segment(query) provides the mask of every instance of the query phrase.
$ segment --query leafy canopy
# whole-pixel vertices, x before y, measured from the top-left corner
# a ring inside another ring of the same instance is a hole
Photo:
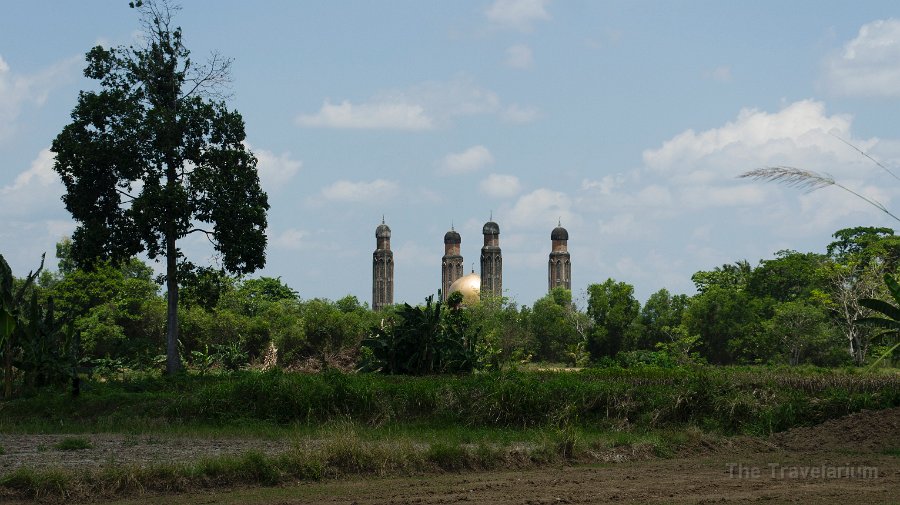
[[[81,91],[71,116],[72,120],[54,140],[51,148],[56,155],[55,167],[67,188],[63,201],[79,225],[72,236],[72,256],[80,266],[92,264],[97,260],[122,260],[144,251],[152,258],[180,253],[167,249],[167,239],[179,239],[191,233],[203,233],[210,239],[226,270],[236,273],[249,273],[264,265],[267,196],[260,188],[255,158],[245,145],[244,121],[239,113],[230,109],[210,91],[227,77],[229,62],[215,55],[207,65],[196,67],[182,41],[182,29],[171,27],[170,9],[149,2],[142,6],[147,44],[143,47],[93,48],[86,54],[87,66],[83,75],[100,83],[97,91]]]

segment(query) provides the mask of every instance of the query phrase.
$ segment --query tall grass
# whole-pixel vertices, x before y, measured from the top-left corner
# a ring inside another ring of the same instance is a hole
[[[661,429],[694,426],[713,432],[762,434],[815,423],[861,410],[900,406],[900,376],[893,374],[859,374],[830,370],[786,370],[710,368],[687,369],[605,369],[574,372],[502,372],[461,376],[406,377],[359,374],[326,373],[311,375],[279,372],[241,372],[226,376],[155,379],[89,384],[78,400],[52,392],[0,404],[0,430],[12,430],[37,418],[51,427],[84,424],[97,429],[134,426],[227,425],[259,423],[276,426],[320,426],[328,422],[345,421],[370,426],[416,425],[510,428],[573,427]]]
[[[503,465],[520,468],[570,459],[576,456],[573,447],[554,439],[529,447],[513,448],[505,446],[481,444],[477,446],[437,443],[428,445],[414,444],[408,441],[376,443],[362,440],[350,430],[343,433],[336,433],[324,444],[313,446],[297,446],[281,454],[270,455],[254,452],[231,456],[219,456],[195,461],[142,466],[112,465],[90,470],[37,469],[22,467],[0,477],[0,497],[17,497],[44,501],[71,502],[154,492],[179,492],[239,485],[272,485],[300,480],[315,480],[346,475],[407,475],[420,473],[494,468]]]

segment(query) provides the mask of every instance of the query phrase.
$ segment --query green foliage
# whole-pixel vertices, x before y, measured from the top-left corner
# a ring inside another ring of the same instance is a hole
[[[602,284],[593,284],[588,286],[588,302],[587,313],[594,322],[594,330],[589,340],[588,347],[592,357],[596,359],[602,356],[613,356],[622,350],[627,338],[626,334],[639,313],[641,304],[634,298],[634,287],[624,282],[618,282],[610,278]]]
[[[779,342],[783,353],[790,365],[799,365],[804,355],[826,346],[834,336],[827,324],[827,315],[821,308],[802,301],[788,301],[777,305],[772,318],[764,324],[764,331],[775,341]]]
[[[726,364],[734,362],[741,350],[751,349],[754,345],[749,341],[759,335],[760,320],[753,307],[753,300],[745,290],[735,288],[734,284],[729,282],[722,285],[710,285],[693,299],[684,314],[684,325],[689,335],[700,335],[699,353],[713,364]]]
[[[222,269],[218,269],[210,267],[199,267],[183,260],[178,266],[178,278],[180,286],[179,303],[183,306],[188,308],[198,306],[206,310],[213,310],[224,295],[234,290],[237,280]],[[158,282],[162,284],[165,280],[159,278]]]
[[[711,287],[716,286],[723,288],[737,290],[743,290],[747,285],[749,281],[752,268],[750,264],[745,259],[732,264],[725,264],[710,271],[700,271],[695,273],[691,278],[695,285],[698,292],[703,293]]]
[[[467,315],[461,308],[445,311],[442,301],[433,302],[433,296],[429,296],[424,306],[415,307],[405,304],[397,311],[395,320],[390,318],[380,325],[373,328],[373,335],[362,343],[368,350],[364,355],[368,361],[362,363],[362,369],[368,371],[378,371],[389,374],[401,374],[420,375],[438,373],[470,372],[480,364],[477,334],[471,327]]]
[[[57,442],[53,447],[58,450],[65,451],[85,450],[93,448],[93,444],[88,439],[79,437],[67,437]]]
[[[860,319],[859,324],[867,324],[880,328],[883,332],[878,336],[887,342],[891,342],[892,346],[884,351],[882,355],[872,366],[873,366],[886,357],[890,356],[900,345],[900,309],[900,284],[891,274],[885,274],[884,281],[892,298],[893,304],[882,300],[869,298],[860,300],[860,304],[881,315]]]
[[[71,346],[71,332],[64,332],[62,322],[55,316],[54,301],[51,297],[45,307],[39,303],[37,291],[31,288],[43,267],[44,256],[38,269],[27,276],[17,289],[13,289],[14,279],[10,268],[4,257],[0,254],[0,349],[2,353],[4,368],[4,397],[9,398],[12,394],[14,367],[24,374],[24,383],[30,388],[61,383],[73,373],[75,355]],[[25,297],[30,291],[30,298],[26,302]]]
[[[875,260],[884,263],[889,271],[896,270],[900,256],[900,237],[894,235],[894,230],[884,227],[857,227],[839,230],[832,235],[836,239],[827,246],[827,254],[837,262],[843,264],[854,262],[866,265]]]
[[[535,302],[530,315],[530,327],[537,343],[535,355],[536,359],[546,361],[557,362],[566,360],[568,351],[571,346],[577,346],[580,342],[579,335],[571,321],[571,314],[575,310],[572,304],[571,291],[558,286],[545,296]]]
[[[167,366],[171,373],[180,369],[177,350],[177,261],[181,254],[176,242],[191,233],[204,233],[210,240],[228,272],[249,273],[265,265],[267,195],[260,188],[254,155],[246,149],[243,118],[237,112],[228,110],[225,103],[203,93],[228,76],[228,60],[214,59],[205,66],[191,66],[189,52],[183,44],[181,29],[173,27],[169,5],[148,2],[139,7],[145,24],[144,47],[94,48],[87,53],[85,76],[98,82],[98,89],[81,92],[71,115],[72,120],[54,140],[50,149],[56,154],[54,167],[67,189],[62,201],[79,225],[72,236],[71,256],[78,265],[89,267],[104,261],[122,262],[143,251],[151,258],[165,256],[168,298]]]
[[[682,323],[683,315],[689,303],[689,298],[685,295],[672,295],[664,288],[650,295],[640,312],[639,319],[641,330],[634,341],[629,343],[628,347],[636,350],[645,349],[653,349],[661,343],[667,343],[670,339],[670,329],[678,327]]]
[[[71,324],[65,329],[62,321],[56,317],[53,298],[49,299],[46,308],[39,305],[36,292],[32,292],[31,302],[26,308],[24,320],[16,329],[21,350],[20,357],[13,363],[24,372],[26,386],[30,388],[64,384],[68,378],[73,377],[76,360]]]
[[[747,286],[747,291],[750,296],[762,300],[766,300],[766,305],[782,302],[809,300],[815,290],[826,290],[826,279],[824,267],[826,259],[824,255],[812,253],[803,253],[787,250],[783,250],[776,253],[776,258],[771,260],[763,260],[750,274]],[[765,317],[771,317],[771,313],[767,313]]]
[[[504,362],[525,360],[536,354],[538,345],[532,322],[533,310],[524,306],[520,308],[505,297],[489,297],[474,305],[464,309],[471,327],[479,329],[479,344],[494,357],[486,358],[491,367],[497,368]],[[448,305],[452,308],[459,307],[459,303],[452,303],[457,292],[448,297]]]
[[[619,426],[626,421],[637,429],[660,429],[693,426],[721,433],[767,433],[817,423],[863,409],[900,407],[900,379],[894,374],[864,374],[800,367],[780,369],[711,367],[667,368],[634,362],[629,368],[612,367],[574,372],[492,372],[467,375],[411,377],[337,373],[303,374],[245,371],[225,375],[189,376],[173,380],[152,378],[90,383],[77,401],[51,390],[6,404],[0,428],[11,431],[29,420],[42,419],[52,431],[81,422],[83,427],[118,425],[170,427],[194,424],[243,426],[254,420],[290,426],[350,421],[373,426],[395,423],[415,425],[520,428],[581,426],[597,428]]]
[[[85,356],[92,358],[107,356],[115,358],[130,358],[136,355],[158,351],[165,340],[165,304],[159,296],[159,287],[152,279],[152,269],[135,258],[117,266],[106,263],[96,265],[91,271],[76,269],[63,276],[49,291],[57,302],[59,309],[71,316],[75,332],[80,336],[82,351]]]
[[[699,346],[700,335],[690,335],[684,326],[667,327],[663,327],[663,331],[667,336],[669,340],[656,343],[656,348],[674,363],[680,366],[686,366],[704,363],[704,360],[696,350]]]

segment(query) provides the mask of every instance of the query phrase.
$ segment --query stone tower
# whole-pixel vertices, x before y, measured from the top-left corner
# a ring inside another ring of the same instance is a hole
[[[460,253],[461,237],[451,226],[451,230],[446,233],[444,237],[445,253],[442,259],[442,284],[441,291],[443,300],[446,301],[450,291],[450,287],[453,282],[463,276],[463,258]]]
[[[571,291],[571,267],[570,254],[567,249],[568,233],[566,229],[561,227],[561,222],[551,233],[552,249],[549,256],[548,273],[549,291],[556,287],[563,287]]]
[[[502,296],[502,261],[501,250],[499,246],[499,225],[493,221],[489,221],[483,226],[484,244],[481,250],[481,288],[480,292],[483,299],[486,296]]]
[[[377,227],[375,236],[377,241],[376,249],[373,254],[373,295],[372,308],[376,311],[393,304],[394,284],[393,285],[394,271],[393,253],[390,248],[391,229],[385,224],[383,219],[382,224]]]

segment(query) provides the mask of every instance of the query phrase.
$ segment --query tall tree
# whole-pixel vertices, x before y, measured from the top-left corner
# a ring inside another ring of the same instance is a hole
[[[639,319],[642,330],[637,336],[637,340],[631,344],[636,349],[654,349],[657,343],[670,341],[672,329],[681,324],[683,315],[689,303],[689,299],[685,294],[672,295],[664,288],[651,295],[641,309]]]
[[[230,61],[214,54],[206,64],[195,67],[183,42],[181,28],[173,26],[173,8],[164,1],[131,2],[140,11],[144,32],[144,45],[109,49],[97,45],[87,53],[85,76],[99,81],[99,91],[81,91],[70,122],[51,144],[56,155],[55,167],[67,189],[62,201],[79,224],[72,238],[72,254],[78,265],[88,267],[100,260],[121,261],[145,250],[150,258],[166,257],[167,313],[167,371],[172,374],[181,368],[177,347],[178,261],[181,254],[177,241],[190,233],[202,233],[211,241],[225,269],[236,274],[251,273],[265,263],[267,197],[260,187],[254,155],[245,147],[244,121],[239,113],[227,108],[219,92],[229,75]]]
[[[627,331],[639,314],[640,310],[640,304],[634,297],[634,290],[632,286],[624,282],[617,282],[611,278],[601,284],[590,284],[587,289],[589,298],[587,308],[587,312],[594,323],[594,331],[589,343],[589,350],[593,358],[598,358],[605,355],[613,356],[622,350]]]
[[[579,336],[572,313],[576,312],[571,300],[571,292],[563,287],[556,287],[544,297],[538,300],[534,304],[530,320],[532,330],[537,341],[537,359],[557,362],[565,359],[567,349],[570,345],[577,344]]]

